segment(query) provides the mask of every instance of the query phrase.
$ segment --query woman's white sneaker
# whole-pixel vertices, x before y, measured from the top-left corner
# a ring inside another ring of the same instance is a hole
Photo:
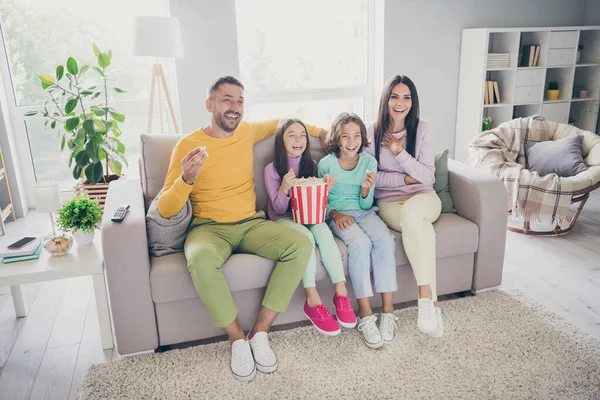
[[[376,323],[377,319],[377,314],[358,319],[358,331],[362,333],[362,338],[368,348],[375,349],[382,347],[384,343],[381,333],[378,328]]]
[[[432,299],[422,298],[418,298],[418,319],[417,323],[418,329],[422,332],[426,334],[430,334],[436,329],[437,325],[436,310],[435,312],[434,302]]]
[[[396,335],[396,321],[399,319],[392,313],[381,313],[380,315],[378,328],[381,334],[384,344],[390,344],[394,339]]]
[[[441,311],[439,307],[435,308],[436,313],[436,317],[437,323],[436,327],[429,335],[435,338],[440,338],[444,335],[445,331],[444,325],[443,324],[442,315]]]
[[[255,363],[249,343],[244,339],[239,339],[232,343],[231,348],[231,369],[234,376],[237,379],[245,382],[253,380],[256,374],[256,368]]]
[[[261,372],[266,373],[271,373],[276,371],[278,367],[277,359],[269,344],[268,335],[266,332],[257,332],[249,341],[256,364],[256,368]]]

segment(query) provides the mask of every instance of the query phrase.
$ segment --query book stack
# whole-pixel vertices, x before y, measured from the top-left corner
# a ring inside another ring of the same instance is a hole
[[[42,246],[41,238],[36,238],[36,239],[22,248],[21,249],[11,250],[4,247],[0,250],[0,257],[2,257],[2,263],[6,264],[37,259],[39,258]],[[8,245],[14,241],[7,241]]]
[[[538,66],[538,64],[541,47],[540,45],[526,45],[522,46],[520,56],[520,67],[534,67]]]
[[[489,80],[485,82],[485,87],[484,104],[496,104],[501,102],[500,97],[498,82]]]
[[[487,55],[487,69],[500,69],[509,67],[509,53],[491,53]]]

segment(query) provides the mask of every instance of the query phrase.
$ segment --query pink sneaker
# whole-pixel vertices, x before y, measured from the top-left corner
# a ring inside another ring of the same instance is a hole
[[[322,333],[329,336],[333,336],[338,335],[341,331],[340,327],[333,317],[329,312],[325,306],[321,304],[314,307],[309,307],[305,301],[304,309],[304,313],[310,320],[317,329]]]
[[[353,328],[356,326],[357,320],[356,316],[350,302],[349,298],[346,296],[339,296],[335,295],[333,300],[335,307],[337,319],[340,325],[346,328]]]

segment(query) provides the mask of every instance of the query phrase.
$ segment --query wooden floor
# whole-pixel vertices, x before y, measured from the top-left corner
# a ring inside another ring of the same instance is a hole
[[[24,286],[30,309],[28,317],[16,319],[9,290],[0,287],[0,400],[37,399],[75,399],[83,373],[92,364],[118,359],[119,355],[112,351],[102,351],[91,278],[87,277]],[[600,189],[587,204],[574,231],[565,236],[541,238],[525,236],[513,233],[508,234],[503,283],[502,288],[517,288],[588,333],[600,339]],[[49,217],[31,213],[28,217],[8,226],[9,235],[16,235],[29,231]]]

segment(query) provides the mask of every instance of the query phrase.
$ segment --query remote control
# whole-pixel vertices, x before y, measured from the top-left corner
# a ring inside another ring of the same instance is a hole
[[[126,204],[118,208],[118,209],[115,213],[111,219],[111,221],[119,223],[120,222],[122,222],[126,215],[128,211],[130,206]]]

